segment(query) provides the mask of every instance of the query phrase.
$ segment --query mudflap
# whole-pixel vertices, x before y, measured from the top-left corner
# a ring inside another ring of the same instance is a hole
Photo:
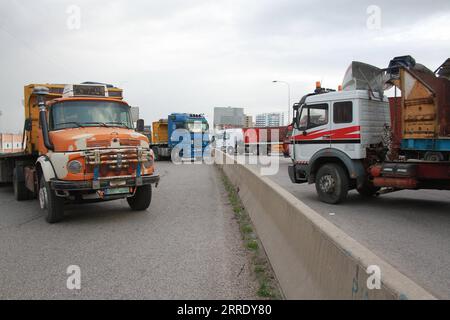
[[[299,176],[299,172],[296,166],[295,165],[292,165],[288,166],[288,173],[292,183],[299,184],[308,182],[305,176],[301,177]]]

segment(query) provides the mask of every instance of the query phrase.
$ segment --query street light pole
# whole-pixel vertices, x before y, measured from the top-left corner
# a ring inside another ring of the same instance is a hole
[[[290,84],[288,82],[284,81],[274,80],[273,83],[282,83],[287,85],[288,91],[288,107],[287,122],[289,125],[290,120],[290,116],[291,102],[291,95]]]

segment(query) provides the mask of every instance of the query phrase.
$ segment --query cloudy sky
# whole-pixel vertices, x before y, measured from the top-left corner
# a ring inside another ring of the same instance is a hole
[[[126,99],[131,105],[140,107],[142,117],[149,123],[172,112],[187,112],[204,113],[212,120],[214,106],[243,106],[248,114],[272,111],[287,111],[287,87],[281,84],[273,84],[271,80],[284,80],[291,84],[293,102],[312,89],[316,80],[321,80],[324,86],[335,88],[341,83],[345,70],[353,59],[385,67],[393,56],[409,54],[433,70],[450,56],[450,1],[395,1],[389,0],[349,1],[277,0],[130,0],[90,1],[86,0],[56,1],[0,0],[0,131],[20,131],[23,125],[22,103],[23,86],[30,83],[74,83],[86,81],[95,81],[111,83],[124,88]]]

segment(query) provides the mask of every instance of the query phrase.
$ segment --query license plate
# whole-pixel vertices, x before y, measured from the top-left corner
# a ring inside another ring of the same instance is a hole
[[[120,187],[121,186],[126,185],[126,181],[124,180],[114,180],[110,181],[110,186],[114,188],[116,187]]]
[[[113,188],[111,189],[106,189],[104,192],[105,195],[111,195],[124,194],[128,194],[130,192],[129,188]]]

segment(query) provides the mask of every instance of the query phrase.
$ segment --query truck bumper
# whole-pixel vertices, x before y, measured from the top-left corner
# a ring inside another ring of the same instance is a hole
[[[160,180],[160,175],[149,175],[147,176],[142,176],[138,178],[134,177],[119,178],[114,178],[95,181],[74,181],[54,180],[50,180],[50,185],[52,189],[60,191],[82,191],[97,190],[113,188],[120,187],[131,187],[154,184],[158,184]]]

